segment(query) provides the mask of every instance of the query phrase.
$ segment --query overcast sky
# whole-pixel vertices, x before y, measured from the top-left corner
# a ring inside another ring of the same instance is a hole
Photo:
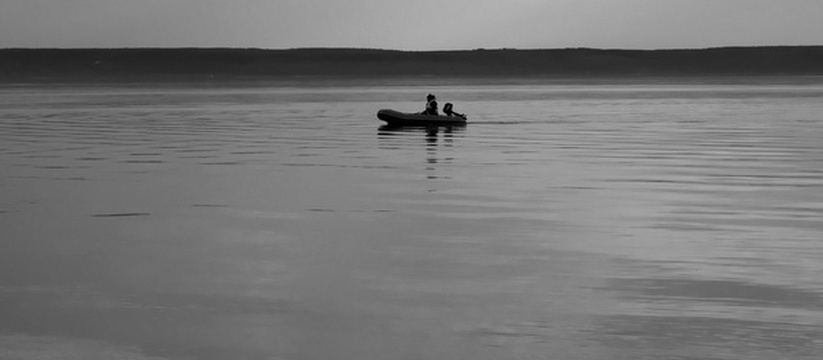
[[[554,48],[577,47],[649,49],[654,48],[695,48],[723,46],[770,45],[823,45],[823,0],[29,0],[28,0],[0,0],[0,48],[17,47],[254,47],[261,48],[338,47],[381,48],[410,50],[497,48]]]

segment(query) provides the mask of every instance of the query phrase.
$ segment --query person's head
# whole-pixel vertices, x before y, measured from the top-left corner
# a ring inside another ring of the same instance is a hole
[[[436,99],[435,95],[431,94],[428,94],[426,98],[428,102],[429,101],[434,100]]]

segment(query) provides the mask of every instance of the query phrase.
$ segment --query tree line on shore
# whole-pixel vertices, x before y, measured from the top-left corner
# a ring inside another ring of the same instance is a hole
[[[778,46],[774,47],[735,47],[700,49],[658,50],[617,50],[584,48],[528,50],[506,49],[482,49],[459,51],[411,51],[329,48],[275,50],[224,48],[134,48],[112,49],[0,49],[0,80],[55,79],[92,79],[146,77],[184,77],[199,78],[234,77],[276,78],[302,76],[357,77],[430,76],[477,77],[526,77],[659,76],[788,75],[823,75],[823,46]]]

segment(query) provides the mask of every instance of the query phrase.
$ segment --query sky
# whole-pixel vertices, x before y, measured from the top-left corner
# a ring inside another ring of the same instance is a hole
[[[32,0],[31,0],[0,0],[0,48],[24,47],[97,48],[144,47],[229,47],[278,49],[312,47],[345,47],[408,50],[454,50],[484,48],[566,48],[571,47],[648,49],[775,45],[823,45],[823,0]]]

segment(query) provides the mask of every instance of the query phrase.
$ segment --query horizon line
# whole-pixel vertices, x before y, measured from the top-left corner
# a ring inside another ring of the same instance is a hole
[[[587,47],[530,48],[500,47],[493,48],[453,49],[407,50],[399,49],[362,47],[330,47],[317,46],[281,48],[247,47],[213,46],[181,46],[177,47],[167,46],[159,46],[151,47],[147,46],[125,47],[0,47],[0,51],[11,50],[242,50],[265,51],[302,51],[311,50],[374,51],[420,53],[451,52],[498,51],[550,51],[573,50],[618,51],[687,51],[737,49],[795,48],[812,48],[823,47],[823,43],[819,45],[731,45],[704,47],[658,48],[647,49],[641,48],[609,48]]]

